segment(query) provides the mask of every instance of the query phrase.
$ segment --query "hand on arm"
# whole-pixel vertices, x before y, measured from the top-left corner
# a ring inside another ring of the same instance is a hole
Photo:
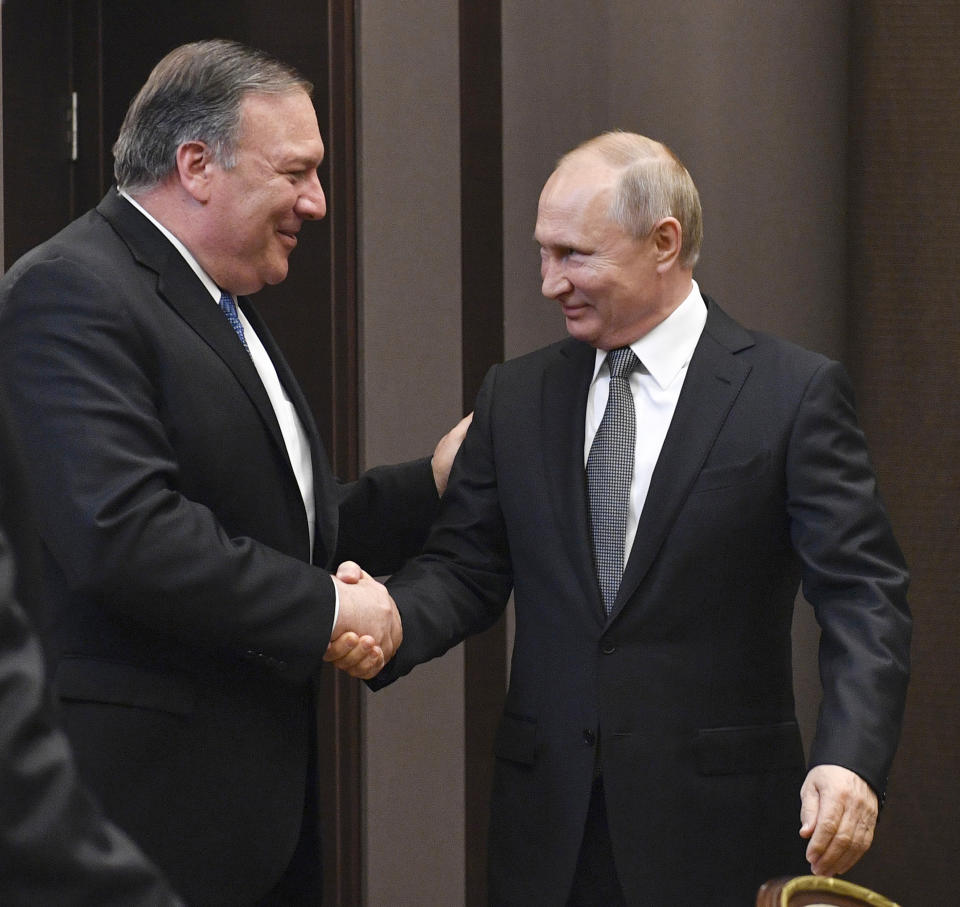
[[[402,640],[402,625],[395,604],[384,586],[371,577],[353,562],[343,562],[333,580],[337,584],[340,604],[339,613],[324,660],[332,663],[352,676],[365,679],[375,676],[392,657]]]
[[[461,445],[474,414],[470,413],[458,422],[456,426],[441,438],[435,449],[431,463],[438,494],[442,496],[446,488],[451,468],[455,457]]]
[[[801,823],[800,836],[810,841],[805,855],[815,875],[832,876],[846,872],[855,864],[871,845],[878,813],[878,799],[871,787],[856,773],[837,765],[817,765],[810,770],[801,789]]]

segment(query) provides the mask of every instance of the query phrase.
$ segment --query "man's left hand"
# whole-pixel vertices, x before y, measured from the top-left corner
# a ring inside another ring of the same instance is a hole
[[[871,845],[878,813],[878,799],[871,787],[856,773],[837,765],[817,765],[810,770],[801,789],[801,823],[800,836],[810,841],[805,854],[814,875],[831,876],[846,872],[855,864]]]

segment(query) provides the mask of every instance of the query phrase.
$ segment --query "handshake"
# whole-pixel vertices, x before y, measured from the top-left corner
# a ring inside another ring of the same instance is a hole
[[[354,562],[346,561],[339,567],[333,580],[337,587],[339,599],[339,612],[324,659],[353,677],[369,679],[377,675],[394,655],[402,640],[402,624],[396,605],[384,586],[364,571]]]
[[[334,578],[339,598],[339,612],[324,659],[354,677],[369,679],[377,675],[394,655],[402,640],[402,624],[396,605],[384,586],[351,561],[346,561],[340,565]],[[441,438],[434,451],[431,465],[438,496],[444,494],[452,464],[472,420],[472,412],[460,420],[454,428]]]

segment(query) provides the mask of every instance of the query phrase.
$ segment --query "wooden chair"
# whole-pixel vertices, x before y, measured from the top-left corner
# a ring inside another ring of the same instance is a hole
[[[868,889],[840,879],[810,875],[774,879],[761,886],[757,896],[756,907],[901,907],[892,901]]]

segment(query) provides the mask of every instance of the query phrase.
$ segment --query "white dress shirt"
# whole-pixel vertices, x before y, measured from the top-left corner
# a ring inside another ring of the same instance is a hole
[[[654,469],[675,410],[692,355],[701,335],[706,320],[707,310],[697,284],[693,280],[690,294],[666,319],[641,338],[630,345],[642,364],[630,376],[630,384],[636,412],[636,434],[634,466],[628,514],[624,560],[625,564],[632,547]],[[597,349],[593,378],[588,393],[585,418],[584,465],[603,416],[609,393],[609,370],[606,360],[607,351]]]

